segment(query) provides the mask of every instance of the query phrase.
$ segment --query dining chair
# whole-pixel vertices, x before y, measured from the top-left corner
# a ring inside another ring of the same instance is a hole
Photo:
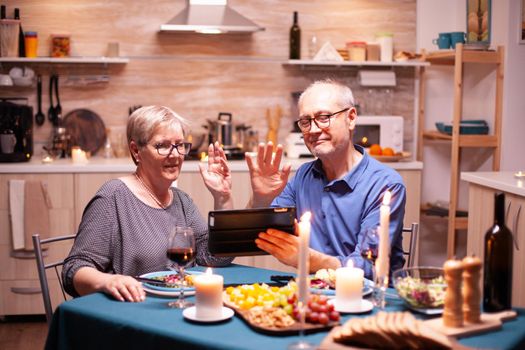
[[[410,227],[404,227],[402,230],[404,236],[409,233],[410,235],[409,247],[408,251],[403,251],[404,256],[406,256],[407,260],[406,267],[410,268],[414,266],[415,260],[415,256],[418,239],[419,223],[412,223]]]
[[[52,320],[53,310],[49,288],[49,284],[46,272],[47,269],[54,268],[64,299],[66,300],[66,294],[63,286],[63,282],[61,276],[61,268],[64,263],[64,259],[46,264],[44,261],[43,249],[48,245],[52,243],[68,240],[73,240],[77,235],[66,235],[53,237],[45,239],[41,239],[39,234],[35,234],[32,236],[37,268],[39,277],[45,312],[47,324],[50,325]]]

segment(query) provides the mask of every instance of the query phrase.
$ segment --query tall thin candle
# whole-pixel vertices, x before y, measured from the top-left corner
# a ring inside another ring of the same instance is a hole
[[[299,234],[299,244],[298,279],[298,300],[304,305],[307,303],[309,294],[309,282],[308,278],[309,272],[309,245],[311,225],[310,223],[311,213],[306,211],[302,216],[298,224]]]
[[[382,204],[380,208],[380,223],[379,232],[380,236],[378,256],[376,264],[377,272],[377,277],[387,277],[389,268],[389,253],[390,249],[389,238],[389,225],[390,207],[391,193],[387,190],[384,195]]]

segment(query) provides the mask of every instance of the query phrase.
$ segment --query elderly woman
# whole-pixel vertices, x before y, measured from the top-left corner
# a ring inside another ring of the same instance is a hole
[[[133,174],[109,181],[102,186],[85,208],[77,237],[63,268],[63,278],[66,290],[70,295],[77,296],[102,291],[121,301],[141,301],[145,299],[145,293],[140,282],[136,281],[132,276],[166,269],[167,260],[166,250],[169,231],[176,226],[187,226],[193,229],[196,239],[196,262],[201,265],[222,266],[229,264],[233,258],[220,258],[211,256],[208,250],[208,225],[189,196],[181,190],[170,186],[179,176],[185,155],[190,151],[191,144],[184,141],[188,122],[168,108],[160,106],[149,106],[138,109],[130,116],[127,126],[127,136],[129,149],[136,168]],[[209,146],[209,158],[208,167],[200,165],[200,171],[206,185],[214,197],[215,209],[229,209],[233,207],[231,192],[231,177],[223,150],[216,144]]]

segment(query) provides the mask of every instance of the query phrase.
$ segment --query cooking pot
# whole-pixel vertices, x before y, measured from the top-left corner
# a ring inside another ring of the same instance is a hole
[[[207,127],[209,131],[209,142],[213,143],[217,141],[226,149],[235,147],[233,140],[233,133],[232,114],[230,113],[220,112],[216,121],[207,120],[209,125]]]

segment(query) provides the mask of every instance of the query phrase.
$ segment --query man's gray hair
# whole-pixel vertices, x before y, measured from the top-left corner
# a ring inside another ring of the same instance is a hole
[[[353,94],[350,88],[346,85],[341,82],[330,78],[319,80],[314,82],[306,88],[304,92],[299,96],[298,104],[301,105],[304,97],[307,94],[313,89],[321,87],[329,88],[330,87],[335,88],[337,95],[338,103],[341,108],[352,107],[354,106],[354,99]]]

